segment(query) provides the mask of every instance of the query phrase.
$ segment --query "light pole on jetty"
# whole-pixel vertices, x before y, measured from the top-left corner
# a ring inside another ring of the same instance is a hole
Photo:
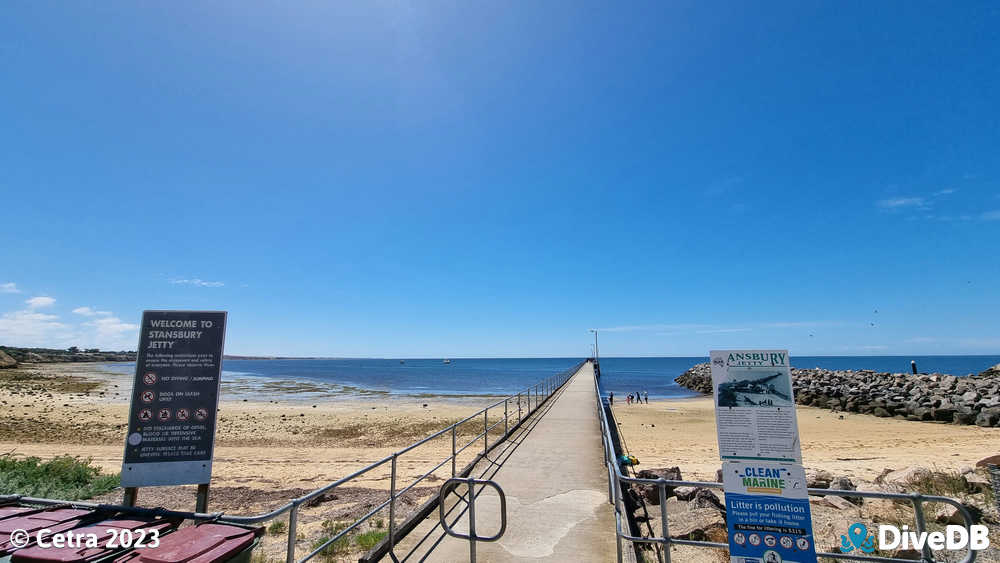
[[[600,364],[600,353],[597,347],[597,328],[593,328],[589,331],[594,333],[594,362]]]

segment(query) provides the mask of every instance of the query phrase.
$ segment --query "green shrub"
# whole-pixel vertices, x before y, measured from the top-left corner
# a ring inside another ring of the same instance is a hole
[[[369,551],[370,550],[387,536],[388,532],[380,530],[370,530],[355,537],[356,544],[365,551]]]
[[[348,526],[348,523],[325,520],[322,524],[323,535],[311,543],[311,550],[317,549],[330,539]],[[329,560],[336,556],[345,554],[350,551],[350,539],[347,534],[329,545],[317,554]]]
[[[93,465],[91,459],[83,460],[79,458],[66,455],[57,457],[45,462],[36,457],[17,459],[10,454],[0,455],[0,494],[17,494],[29,496],[67,500],[83,500],[111,491],[119,486],[120,479],[118,474],[107,475],[101,474],[100,468]]]
[[[284,534],[287,529],[287,525],[285,521],[279,520],[274,520],[267,528],[267,533],[270,535],[279,535]]]

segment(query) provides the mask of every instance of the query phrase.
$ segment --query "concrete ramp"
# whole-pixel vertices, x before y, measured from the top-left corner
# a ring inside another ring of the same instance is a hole
[[[514,434],[477,465],[471,476],[496,481],[504,491],[507,499],[507,531],[498,542],[477,544],[477,561],[581,561],[608,562],[616,559],[615,525],[612,507],[608,502],[608,476],[605,468],[592,364],[586,363],[566,385]],[[439,516],[436,512],[400,542],[395,552],[402,561],[454,562],[469,560],[469,541],[446,536],[438,523]],[[493,535],[500,527],[498,496],[488,488],[478,490],[475,507],[477,535]],[[446,505],[453,530],[468,533],[467,503],[452,494]],[[467,487],[462,484],[456,492],[467,493]]]

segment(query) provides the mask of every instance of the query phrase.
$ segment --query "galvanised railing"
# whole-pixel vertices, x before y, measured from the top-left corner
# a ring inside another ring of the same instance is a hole
[[[621,563],[625,560],[623,541],[631,542],[634,550],[637,544],[653,544],[658,549],[657,556],[667,563],[671,562],[670,545],[682,545],[729,550],[727,543],[670,538],[667,509],[667,487],[691,486],[723,490],[723,483],[637,478],[623,475],[615,453],[612,436],[599,384],[595,377],[595,388],[609,481],[609,503],[614,506],[616,524],[617,560]],[[623,484],[655,485],[658,489],[661,528],[658,537],[638,537],[624,533],[622,522],[628,518],[627,511],[623,498]],[[960,501],[947,497],[909,493],[895,493],[809,488],[808,493],[815,496],[832,496],[888,499],[910,503],[913,507],[917,535],[926,531],[926,522],[923,504],[930,502],[950,504],[963,516],[965,530],[971,534],[971,527],[974,521],[969,511]],[[912,563],[912,560],[896,558],[817,551],[817,557],[841,560],[900,563]],[[922,562],[935,563],[931,548],[925,544],[922,550]],[[976,558],[976,551],[969,548],[967,554],[959,563],[972,563]]]
[[[93,503],[28,497],[19,495],[0,495],[0,502],[18,502],[34,505],[52,505],[63,504],[81,508],[150,516],[175,517],[196,520],[208,520],[243,525],[252,525],[266,522],[288,513],[286,563],[306,562],[383,510],[389,508],[389,531],[384,541],[387,545],[376,546],[369,554],[375,553],[374,559],[388,555],[394,562],[399,560],[393,552],[396,542],[406,534],[397,530],[396,511],[398,499],[435,472],[450,462],[452,478],[459,476],[456,461],[459,454],[482,440],[482,447],[470,463],[470,468],[495,446],[505,440],[554,393],[564,385],[587,361],[582,361],[573,367],[550,377],[490,405],[470,416],[329,484],[316,489],[269,512],[253,516],[226,515],[222,513],[199,513]],[[332,536],[301,559],[295,560],[299,509],[318,497],[387,464],[391,465],[390,490],[386,500]],[[437,438],[449,435],[451,439],[451,454],[432,469],[404,486],[399,483],[397,468],[399,457]],[[483,431],[463,445],[458,446],[458,428],[482,416]],[[489,414],[492,409],[497,413],[502,405],[504,415],[499,421],[489,425]],[[504,433],[491,442],[489,433],[503,423]]]

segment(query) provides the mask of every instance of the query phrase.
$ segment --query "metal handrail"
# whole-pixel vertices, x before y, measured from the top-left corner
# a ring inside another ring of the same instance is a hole
[[[622,540],[631,541],[633,545],[641,543],[658,545],[662,550],[664,561],[670,563],[670,548],[672,544],[725,549],[729,547],[726,543],[670,538],[666,502],[666,487],[688,486],[718,489],[724,489],[723,483],[658,479],[647,479],[623,475],[615,453],[608,420],[601,395],[599,383],[595,377],[594,383],[609,481],[609,502],[614,507],[616,522],[617,562],[624,562]],[[623,531],[622,522],[625,512],[622,490],[622,482],[657,485],[658,490],[661,524],[660,536],[646,538],[629,535]],[[910,493],[896,493],[810,488],[806,490],[809,495],[894,499],[910,501],[914,509],[914,518],[918,535],[926,531],[923,503],[932,502],[941,502],[957,508],[963,519],[965,528],[969,531],[974,521],[969,511],[959,500],[948,497]],[[885,557],[869,556],[830,552],[817,552],[817,557],[841,560],[902,563],[913,560]],[[923,560],[927,563],[935,563],[930,547],[925,544],[922,551]],[[969,548],[967,554],[959,563],[973,563],[977,552]]]
[[[453,478],[446,481],[442,486],[439,492],[439,521],[442,528],[447,535],[460,539],[467,539],[470,543],[470,563],[476,563],[476,541],[493,542],[499,540],[505,532],[507,524],[506,497],[501,487],[495,482],[491,480],[482,480],[468,477],[466,478]],[[491,536],[479,536],[476,531],[475,492],[475,485],[489,486],[496,490],[499,496],[501,521],[500,527],[497,533]],[[460,484],[467,484],[468,492],[469,534],[461,534],[453,530],[447,521],[445,507],[445,500],[449,492]]]
[[[85,509],[111,511],[129,514],[174,517],[196,520],[208,520],[241,525],[252,525],[270,521],[288,512],[289,516],[287,535],[286,563],[295,563],[298,513],[301,507],[317,497],[357,478],[387,463],[391,465],[389,498],[350,524],[298,561],[302,563],[312,558],[387,507],[390,511],[388,540],[390,557],[396,560],[393,550],[396,539],[395,505],[396,500],[450,461],[452,478],[457,476],[457,455],[483,438],[483,450],[475,457],[476,462],[489,451],[491,447],[507,439],[520,425],[522,421],[535,412],[587,362],[583,360],[574,366],[504,398],[449,426],[326,485],[320,487],[268,512],[251,516],[227,515],[221,512],[205,513],[166,510],[161,508],[152,509],[138,507],[30,497],[19,495],[0,495],[0,502],[18,502],[35,505],[49,505],[64,504]],[[452,453],[428,472],[418,477],[403,488],[397,490],[397,463],[399,456],[447,433],[451,433]],[[457,448],[457,428],[482,415],[484,430],[461,448]],[[489,424],[489,410],[504,405],[504,417],[492,425]],[[489,432],[504,422],[504,433],[490,444]],[[517,406],[516,419],[511,407],[516,399]],[[524,399],[527,403],[527,411],[521,410]]]

